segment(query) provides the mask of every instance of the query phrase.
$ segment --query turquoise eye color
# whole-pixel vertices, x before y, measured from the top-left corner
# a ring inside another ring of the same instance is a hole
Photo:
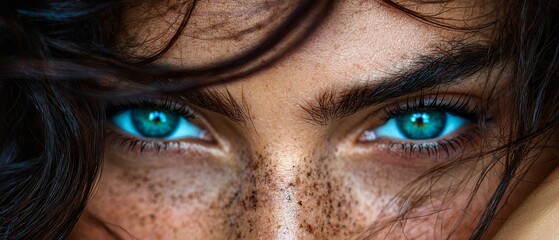
[[[193,124],[180,114],[169,111],[159,109],[147,108],[133,108],[115,115],[112,119],[112,122],[123,131],[132,135],[145,138],[171,139],[188,138],[201,138],[203,130]]]
[[[369,141],[379,137],[408,140],[429,140],[443,137],[451,134],[465,125],[470,121],[462,117],[457,116],[445,111],[435,110],[422,110],[420,111],[413,111],[401,114],[391,118],[383,125],[377,128],[372,131],[373,134],[368,133]]]
[[[438,137],[444,129],[447,120],[447,116],[444,112],[436,111],[427,111],[423,112],[416,112],[404,114],[400,115],[395,118],[397,126],[401,133],[409,139],[416,140],[430,139]]]
[[[142,135],[146,137],[159,138],[166,137],[175,131],[177,126],[179,122],[179,116],[168,111],[164,111],[151,109],[146,109],[139,108],[131,110],[131,115],[132,121],[135,127]]]

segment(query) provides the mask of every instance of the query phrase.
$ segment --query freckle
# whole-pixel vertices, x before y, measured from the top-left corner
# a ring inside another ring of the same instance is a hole
[[[300,177],[298,175],[296,178],[296,183],[297,185],[301,185],[302,184],[301,181]]]
[[[253,209],[255,209],[256,208],[258,203],[258,199],[256,193],[256,191],[252,191],[252,193],[250,197],[251,207]]]
[[[259,169],[260,166],[260,162],[262,161],[252,161],[251,168],[254,172],[255,171]]]
[[[307,224],[306,227],[307,232],[311,233],[312,235],[314,232],[314,231],[313,227],[309,224]]]

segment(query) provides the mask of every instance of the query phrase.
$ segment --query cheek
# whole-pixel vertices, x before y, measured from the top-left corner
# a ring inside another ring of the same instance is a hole
[[[127,236],[126,231],[134,236],[150,239],[179,239],[183,236],[205,236],[211,238],[220,238],[226,217],[224,210],[227,202],[234,193],[238,180],[232,170],[215,164],[188,164],[175,168],[131,169],[115,164],[109,159],[105,159],[105,165],[96,192],[86,211],[96,216],[102,221],[108,223],[108,227],[122,236]]]
[[[397,164],[396,159],[391,163],[380,163],[380,158],[365,158],[361,156],[346,160],[348,171],[352,176],[352,185],[355,191],[357,211],[363,211],[367,213],[362,215],[368,224],[361,232],[361,236],[374,239],[467,239],[474,230],[489,199],[499,180],[498,174],[502,169],[495,168],[489,172],[484,180],[478,186],[477,181],[482,170],[480,165],[464,164],[419,178],[434,166],[431,164],[422,166],[418,164],[411,167],[407,164]],[[472,193],[476,187],[480,187],[478,191],[472,198]],[[478,164],[484,160],[474,163]]]
[[[294,236],[301,238],[345,238],[364,228],[373,220],[372,213],[377,213],[381,205],[377,203],[370,205],[360,200],[366,191],[361,191],[336,159],[310,156],[301,157],[301,161],[286,170],[273,155],[255,153],[248,157],[242,157],[238,166],[223,166],[219,164],[186,164],[169,168],[134,169],[114,163],[114,159],[106,158],[101,178],[94,196],[86,211],[90,215],[96,216],[101,223],[96,224],[87,217],[82,217],[71,238],[82,239],[86,236],[92,239],[103,239],[111,236],[108,232],[112,231],[126,239],[129,235],[151,239],[183,239],[186,235],[196,239],[227,239],[233,236],[244,238],[272,238],[279,235]],[[381,193],[374,196],[378,200]],[[286,175],[294,176],[288,179]]]
[[[108,239],[112,231],[127,240],[129,235],[149,239],[183,239],[188,236],[194,239],[271,238],[281,236],[305,239],[345,239],[358,236],[387,236],[391,239],[401,239],[403,235],[417,239],[438,239],[454,230],[456,239],[467,238],[486,201],[497,180],[490,175],[468,210],[464,210],[475,181],[468,182],[459,189],[460,180],[469,174],[473,174],[470,179],[477,179],[477,171],[473,172],[471,167],[465,166],[463,170],[444,174],[421,185],[421,190],[409,195],[409,201],[393,201],[393,197],[424,171],[407,167],[398,167],[394,164],[380,164],[374,159],[361,159],[314,155],[294,156],[298,161],[287,164],[279,157],[269,154],[239,154],[242,158],[235,160],[238,164],[222,165],[219,161],[187,162],[171,167],[133,168],[115,163],[115,159],[107,158],[96,192],[86,211],[104,223],[95,223],[87,217],[82,217],[72,237],[76,239]],[[375,229],[375,222],[381,226],[391,226],[382,219],[391,219],[407,208],[412,208],[406,220],[392,225],[389,231]]]

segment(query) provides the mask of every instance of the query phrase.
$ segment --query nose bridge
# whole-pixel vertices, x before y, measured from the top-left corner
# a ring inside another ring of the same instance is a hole
[[[351,210],[348,206],[352,204],[348,190],[344,186],[344,180],[337,178],[333,172],[331,160],[320,154],[314,154],[308,150],[308,146],[289,144],[282,144],[279,140],[277,145],[269,144],[257,149],[265,152],[253,151],[248,158],[248,170],[243,181],[241,201],[239,203],[238,221],[242,223],[239,227],[237,235],[247,239],[302,239],[333,238],[340,237],[340,233],[346,230]]]
[[[252,125],[249,132],[245,132],[247,154],[243,157],[245,165],[237,201],[231,221],[236,223],[236,236],[245,239],[329,239],[340,237],[338,234],[349,216],[347,211],[341,209],[346,206],[348,193],[342,186],[344,181],[337,178],[335,159],[327,157],[320,149],[325,150],[324,145],[326,141],[317,136],[316,128],[300,117],[298,105],[292,103],[296,97],[278,94],[274,101],[267,104],[251,104]]]
[[[304,158],[302,151],[285,145],[268,145],[261,147],[266,151],[257,150],[253,151],[248,158],[248,169],[242,185],[243,192],[239,204],[241,209],[239,221],[244,225],[240,226],[238,235],[251,239],[299,239],[298,232],[300,216],[297,198],[297,192],[296,181],[298,172],[297,169],[303,163],[300,159]]]

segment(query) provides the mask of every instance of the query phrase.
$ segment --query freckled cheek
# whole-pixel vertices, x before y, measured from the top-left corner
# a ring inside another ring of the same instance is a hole
[[[476,228],[487,200],[487,196],[481,195],[477,195],[470,203],[469,194],[469,189],[454,196],[450,193],[446,194],[432,193],[435,194],[432,198],[426,197],[422,201],[417,198],[413,199],[420,201],[414,203],[419,205],[414,208],[401,218],[395,224],[389,223],[379,232],[374,236],[386,236],[386,239],[402,239],[404,235],[410,239],[449,239],[456,240],[469,238]],[[466,207],[469,203],[470,207]]]
[[[366,222],[370,231],[366,231],[365,236],[388,237],[384,239],[402,239],[406,237],[413,239],[444,239],[452,232],[452,239],[467,239],[477,225],[480,216],[498,181],[496,177],[497,169],[490,173],[480,186],[480,190],[470,202],[470,195],[474,188],[481,169],[475,166],[464,164],[454,169],[438,175],[426,176],[423,181],[413,182],[432,166],[427,166],[422,167],[405,164],[400,165],[395,160],[390,164],[382,164],[380,160],[365,156],[359,156],[353,155],[344,161],[345,172],[351,173],[351,184],[353,193],[356,197],[355,213],[362,222]],[[407,213],[401,218],[397,218],[395,223],[386,223],[383,219],[392,221],[402,212]],[[469,208],[465,207],[469,204]]]
[[[236,177],[232,170],[219,165],[203,164],[186,164],[182,166],[146,169],[147,168],[135,169],[125,168],[113,163],[107,159],[95,196],[86,209],[107,222],[116,224],[135,236],[147,239],[178,239],[182,236],[190,236],[194,238],[207,237],[216,238],[225,236],[224,223],[215,219],[225,219],[224,206],[226,202],[222,199],[229,199],[233,192]]]
[[[370,224],[382,217],[391,217],[402,209],[399,205],[391,203],[394,197],[402,191],[407,185],[424,172],[428,168],[411,167],[401,164],[397,161],[378,155],[359,155],[354,154],[341,157],[343,164],[341,167],[346,174],[350,175],[350,180],[351,192],[356,197],[357,203],[355,207],[358,213],[366,213],[361,215],[364,220]]]

